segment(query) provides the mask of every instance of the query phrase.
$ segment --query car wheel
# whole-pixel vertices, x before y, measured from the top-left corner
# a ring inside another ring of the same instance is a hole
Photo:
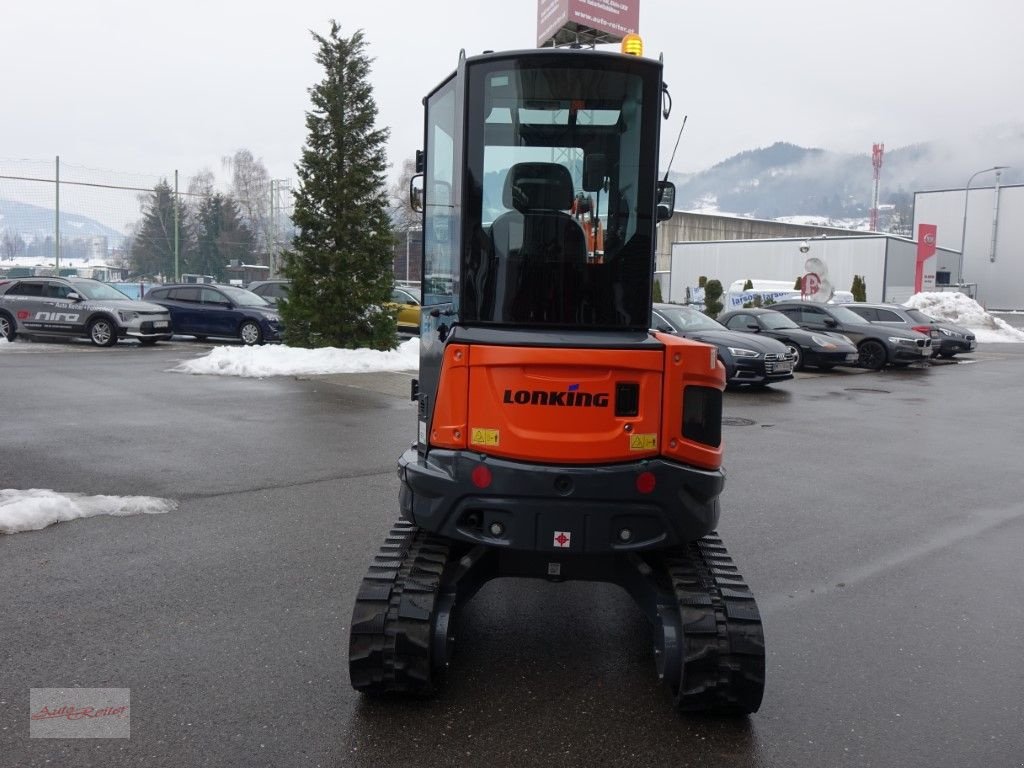
[[[885,348],[880,342],[868,339],[861,344],[859,348],[859,364],[869,370],[876,371],[883,369],[887,361],[887,353]]]
[[[262,344],[262,333],[258,323],[247,319],[240,327],[239,332],[239,337],[243,343],[250,346],[255,345]]]
[[[115,326],[109,318],[101,317],[92,321],[89,327],[89,338],[95,345],[103,347],[115,345],[117,341],[117,331]]]
[[[793,356],[793,362],[794,360],[793,369],[795,371],[801,371],[804,367],[803,357],[799,346],[792,344],[787,344],[787,349]]]
[[[4,337],[9,341],[13,341],[16,337],[16,325],[14,319],[6,313],[0,312],[0,337]]]

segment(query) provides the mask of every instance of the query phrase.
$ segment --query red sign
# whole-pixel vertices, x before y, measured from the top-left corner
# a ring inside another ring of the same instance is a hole
[[[819,275],[813,272],[809,272],[803,276],[801,283],[801,294],[807,296],[818,294],[821,286],[821,281]]]
[[[539,48],[552,43],[560,44],[578,41],[583,44],[620,42],[627,33],[637,32],[639,24],[639,0],[538,0],[537,35],[537,44]]]
[[[924,263],[936,253],[937,226],[933,224],[922,224],[918,226],[918,238],[915,273],[915,292],[921,292],[924,280]]]

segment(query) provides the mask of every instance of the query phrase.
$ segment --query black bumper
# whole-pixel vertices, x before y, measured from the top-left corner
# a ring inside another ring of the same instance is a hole
[[[570,554],[659,549],[698,539],[717,528],[719,516],[718,497],[724,484],[724,471],[698,469],[659,459],[623,464],[592,466],[564,466],[536,465],[459,451],[433,449],[426,458],[412,448],[399,459],[398,472],[401,480],[400,503],[402,516],[424,529],[452,539],[512,549]],[[492,478],[486,488],[478,488],[472,481],[472,471],[484,465]],[[655,478],[654,489],[647,494],[637,491],[637,476],[649,471]]]
[[[926,361],[930,359],[932,351],[931,347],[924,347],[895,344],[889,344],[891,358],[891,362],[907,362],[909,363]]]
[[[774,370],[776,364],[768,363],[760,359],[734,358],[729,370],[727,384],[732,385],[773,383],[788,380],[794,378],[791,362],[789,370],[781,371]]]
[[[805,354],[804,364],[813,367],[822,365],[833,366],[841,365],[852,366],[856,366],[859,360],[859,356],[856,350],[849,352],[817,352],[809,349]]]
[[[933,340],[933,354],[938,355],[951,355],[976,351],[977,347],[976,340],[944,338],[938,340],[937,345]]]

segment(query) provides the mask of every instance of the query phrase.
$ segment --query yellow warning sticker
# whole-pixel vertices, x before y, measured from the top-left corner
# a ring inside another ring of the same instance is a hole
[[[495,429],[477,428],[471,428],[471,444],[489,446],[499,446],[499,430]]]
[[[657,434],[634,434],[629,436],[630,446],[630,450],[638,451],[643,450],[654,450],[657,446]]]

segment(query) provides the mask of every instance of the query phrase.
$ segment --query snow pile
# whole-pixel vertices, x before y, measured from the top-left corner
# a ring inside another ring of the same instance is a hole
[[[0,349],[1,349],[5,347],[10,344],[9,340],[4,336],[0,335]]]
[[[334,348],[308,349],[269,345],[255,347],[216,347],[206,356],[184,362],[171,370],[184,373],[250,377],[417,370],[419,365],[419,338],[411,338],[401,344],[396,350],[384,351],[365,349],[350,350]]]
[[[905,306],[915,308],[932,317],[966,327],[972,330],[979,342],[1001,343],[1010,342],[1024,342],[1024,332],[989,314],[974,300],[961,292],[925,292],[916,294],[906,302]]]
[[[176,508],[177,503],[171,500],[142,496],[123,496],[64,494],[47,489],[30,489],[26,490],[0,489],[0,533],[8,534],[42,529],[54,523],[106,514],[117,516],[166,513]]]

